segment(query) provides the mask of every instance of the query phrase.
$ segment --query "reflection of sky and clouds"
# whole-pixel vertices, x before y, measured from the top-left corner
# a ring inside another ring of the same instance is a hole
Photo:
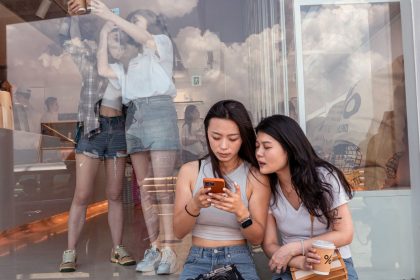
[[[381,36],[382,42],[390,47],[389,37],[385,38],[389,34],[390,16],[390,4],[358,4],[356,5],[338,5],[306,6],[302,7],[302,43],[304,55],[305,89],[305,95],[309,98],[313,97],[313,102],[307,102],[307,114],[313,113],[325,104],[347,93],[348,89],[357,81],[370,76],[372,72],[389,65],[396,54],[402,54],[402,49],[394,51],[395,53],[381,51],[377,46],[372,45],[375,34]]]
[[[318,124],[307,129],[312,142],[321,141],[323,146],[327,146],[327,154],[331,153],[332,143],[338,139],[346,139],[365,150],[368,146],[370,138],[379,131],[385,113],[399,106],[395,101],[394,92],[397,74],[401,77],[402,67],[391,69],[392,61],[402,54],[401,23],[398,4],[378,3],[371,4],[303,6],[301,11],[305,93],[307,120],[328,117],[328,123],[319,122],[329,130],[314,137],[309,132],[319,132]],[[243,102],[255,116],[274,113],[272,107],[282,100],[282,91],[281,28],[276,19],[265,27],[259,24],[267,20],[263,15],[255,16],[255,7],[248,3],[236,2],[236,6],[225,1],[169,1],[125,1],[119,5],[122,17],[140,7],[162,12],[165,16],[169,32],[177,48],[179,54],[177,58],[185,68],[177,68],[174,74],[177,90],[176,102],[204,101],[201,111],[203,116],[209,105],[220,99],[233,98]],[[8,25],[8,43],[9,77],[16,86],[37,87],[43,96],[32,100],[34,108],[40,112],[44,111],[43,98],[57,95],[61,113],[76,113],[82,78],[70,56],[63,54],[59,36],[59,29],[62,19]],[[348,93],[361,95],[361,108],[344,123],[340,123],[343,110],[352,111],[357,103],[349,102],[343,105]],[[191,86],[192,76],[201,76],[201,86]],[[100,30],[103,21],[95,20],[96,32]],[[289,72],[294,73],[293,59],[289,58]],[[90,15],[80,17],[81,22],[96,18]],[[178,117],[182,116],[184,107],[178,106]],[[286,30],[292,31],[291,21],[287,21]],[[223,16],[217,16],[216,10],[223,10]],[[111,1],[107,1],[109,8],[115,8]],[[254,15],[244,19],[244,14]]]
[[[408,159],[408,150],[406,141],[405,96],[402,55],[401,20],[398,3],[377,3],[370,4],[305,6],[301,9],[303,65],[307,124],[307,133],[312,143],[321,155],[343,168],[342,164],[351,170],[364,167],[364,189],[375,189],[397,185],[404,186],[409,185],[409,176],[403,170],[407,170],[407,166],[403,167]],[[345,151],[339,151],[336,147],[347,147]]]
[[[186,69],[186,73],[175,73],[178,95],[176,100],[181,101],[194,99],[205,101],[206,106],[217,100],[224,98],[236,98],[249,105],[251,96],[259,92],[248,92],[249,69],[261,63],[261,51],[259,47],[264,38],[271,38],[274,33],[279,34],[279,25],[264,29],[261,33],[245,36],[244,24],[248,19],[242,18],[243,10],[237,8],[242,3],[235,0],[235,4],[218,1],[217,3],[209,1],[126,1],[117,4],[123,17],[139,8],[147,8],[164,14],[167,22],[168,29],[179,51],[181,60]],[[65,113],[76,112],[81,80],[80,75],[70,56],[63,53],[59,35],[60,25],[63,19],[53,19],[41,21],[8,26],[8,58],[10,67],[9,76],[12,83],[18,86],[37,87],[44,89],[44,96],[57,96],[60,104],[60,110]],[[190,80],[192,75],[201,75],[203,82],[203,87],[192,88]],[[99,20],[94,22],[96,32],[98,32],[103,22]],[[80,16],[81,23],[94,16],[90,15]],[[104,1],[111,9],[116,7],[113,1]],[[43,110],[42,101],[33,105],[39,110]],[[223,10],[224,17],[216,17],[217,11]],[[260,83],[264,83],[263,75]]]

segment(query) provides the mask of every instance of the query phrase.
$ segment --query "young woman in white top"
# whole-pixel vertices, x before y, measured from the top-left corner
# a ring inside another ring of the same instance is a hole
[[[255,135],[250,118],[245,108],[240,102],[232,100],[223,100],[213,105],[206,116],[204,122],[209,155],[204,160],[190,162],[183,165],[178,176],[176,191],[174,218],[174,231],[176,236],[181,239],[192,231],[192,246],[183,270],[179,279],[193,279],[214,269],[227,264],[235,264],[244,279],[250,280],[259,279],[247,245],[247,240],[252,244],[261,244],[264,235],[270,192],[269,183],[266,177],[260,174],[255,156]],[[207,177],[213,177],[224,178],[227,184],[223,194],[211,193],[209,188],[203,187],[203,180]]]
[[[349,245],[353,237],[353,225],[348,203],[353,196],[351,188],[341,171],[333,165],[318,157],[299,125],[291,118],[281,115],[275,115],[262,120],[257,127],[256,155],[261,172],[270,176],[271,185],[275,186],[271,201],[263,247],[266,254],[270,259],[269,263],[270,269],[274,272],[273,279],[291,280],[289,266],[310,271],[313,263],[319,263],[320,257],[312,247],[312,242],[317,239],[333,242],[340,252],[344,260],[348,271],[349,279],[358,279],[357,274],[353,266]],[[280,232],[280,243],[277,237],[277,232]],[[310,230],[313,226],[313,236]],[[311,223],[311,214],[314,218]]]
[[[176,90],[173,81],[173,44],[167,33],[163,20],[150,10],[138,10],[130,14],[126,20],[115,14],[101,2],[97,0],[92,0],[92,12],[100,17],[113,23],[115,27],[127,33],[139,46],[141,50],[137,56],[131,60],[127,67],[120,63],[109,63],[104,53],[98,53],[98,71],[100,75],[108,78],[115,87],[122,90],[123,103],[128,106],[126,122],[126,129],[127,151],[129,153],[140,189],[143,211],[152,248],[146,250],[144,259],[137,264],[136,271],[147,272],[157,269],[156,274],[172,274],[175,270],[176,255],[171,247],[174,240],[170,212],[173,212],[167,207],[162,207],[162,211],[167,211],[160,217],[162,221],[162,234],[165,246],[159,242],[159,217],[152,204],[153,199],[152,195],[156,195],[159,204],[171,204],[173,200],[173,192],[165,192],[153,193],[146,191],[143,186],[145,177],[159,178],[159,184],[162,184],[162,179],[173,176],[177,153],[180,147],[176,110],[172,100],[176,95]],[[148,174],[149,170],[153,170],[153,174]],[[164,247],[160,251],[159,247]]]

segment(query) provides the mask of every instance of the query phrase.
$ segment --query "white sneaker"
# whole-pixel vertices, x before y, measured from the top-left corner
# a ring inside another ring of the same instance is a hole
[[[138,263],[136,267],[136,271],[143,272],[149,272],[153,271],[158,267],[161,260],[161,255],[160,251],[156,247],[152,247],[152,248],[146,250],[144,256],[143,260],[142,260]]]
[[[77,259],[76,252],[75,250],[67,250],[63,252],[62,262],[59,267],[59,271],[62,272],[74,272],[76,269],[76,263]]]
[[[158,267],[156,274],[160,275],[171,274],[175,272],[176,268],[176,255],[172,249],[168,247],[162,249],[162,258]]]

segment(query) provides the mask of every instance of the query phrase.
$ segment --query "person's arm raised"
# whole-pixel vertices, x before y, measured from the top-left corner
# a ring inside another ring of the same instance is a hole
[[[146,29],[142,29],[138,26],[122,18],[118,15],[114,14],[104,3],[98,0],[92,0],[92,13],[108,21],[111,21],[122,30],[126,33],[138,43],[142,44],[150,49],[155,50],[157,49],[156,44],[152,35]]]
[[[116,79],[118,78],[116,73],[112,69],[109,65],[108,58],[108,50],[107,52],[108,44],[108,36],[114,25],[112,22],[106,22],[103,27],[100,33],[100,38],[99,45],[97,53],[97,60],[98,74],[101,76],[111,79]]]

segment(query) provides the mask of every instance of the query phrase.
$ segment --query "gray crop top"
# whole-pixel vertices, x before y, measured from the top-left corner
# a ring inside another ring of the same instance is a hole
[[[238,240],[245,239],[240,229],[240,224],[238,223],[235,215],[211,206],[210,207],[201,209],[200,214],[193,229],[192,234],[194,236],[210,240]],[[245,206],[248,207],[248,200],[246,194],[247,177],[249,170],[249,163],[243,162],[240,166],[226,176],[230,182],[237,182],[241,189],[242,200],[243,200]],[[214,177],[214,176],[210,160],[211,159],[207,158],[201,161],[201,165],[193,194],[194,195],[197,191],[203,187],[203,178],[209,177],[210,178]]]
[[[109,107],[115,109],[119,111],[122,111],[122,99],[121,90],[116,89],[111,83],[108,83],[108,85],[104,93],[101,104],[103,106]]]

